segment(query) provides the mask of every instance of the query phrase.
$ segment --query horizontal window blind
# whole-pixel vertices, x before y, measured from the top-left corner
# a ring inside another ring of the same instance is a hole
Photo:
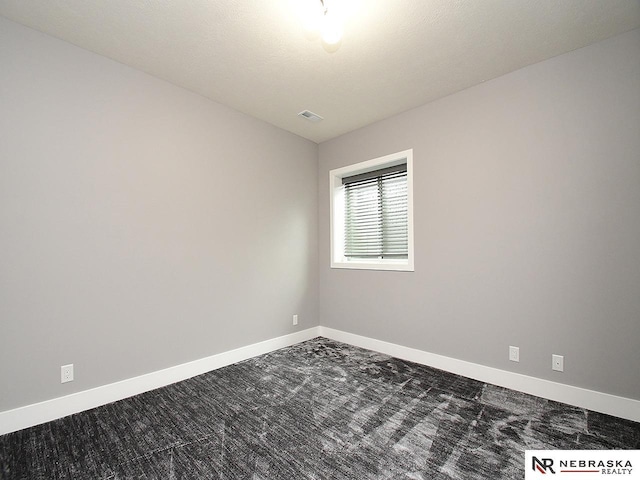
[[[343,178],[345,192],[345,258],[393,258],[406,259],[408,255],[407,190],[407,173],[406,164],[404,164]]]

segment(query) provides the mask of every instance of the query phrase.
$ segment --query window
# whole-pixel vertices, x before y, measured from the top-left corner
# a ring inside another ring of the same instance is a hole
[[[413,271],[412,157],[412,149],[398,153],[330,171],[331,197],[331,268],[342,268]]]

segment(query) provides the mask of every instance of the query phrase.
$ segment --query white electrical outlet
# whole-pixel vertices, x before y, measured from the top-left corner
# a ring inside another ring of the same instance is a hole
[[[294,326],[297,325],[298,325],[298,315],[296,314],[292,316],[294,317],[293,318],[292,323]]]
[[[519,347],[514,346],[510,346],[509,349],[509,360],[515,362],[519,362]]]
[[[74,373],[73,368],[74,368],[73,364],[71,364],[67,365],[61,366],[61,383],[65,383],[70,382],[74,380]]]
[[[553,354],[552,357],[552,370],[563,372],[564,368],[564,357],[560,355]]]

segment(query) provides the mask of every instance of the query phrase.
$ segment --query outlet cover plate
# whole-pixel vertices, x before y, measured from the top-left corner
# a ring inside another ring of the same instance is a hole
[[[509,349],[509,360],[515,362],[519,362],[519,347],[514,346],[510,346]]]
[[[74,377],[73,364],[71,364],[67,365],[61,366],[61,383],[65,383],[70,382],[74,380]]]
[[[564,357],[561,355],[552,354],[552,370],[562,372],[564,371]]]

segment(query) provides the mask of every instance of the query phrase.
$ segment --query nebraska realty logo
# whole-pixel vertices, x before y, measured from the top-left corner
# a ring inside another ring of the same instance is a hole
[[[640,479],[640,450],[526,450],[525,455],[525,480],[548,478],[543,476],[548,475],[568,480],[573,479],[592,479],[605,477],[610,478]]]

